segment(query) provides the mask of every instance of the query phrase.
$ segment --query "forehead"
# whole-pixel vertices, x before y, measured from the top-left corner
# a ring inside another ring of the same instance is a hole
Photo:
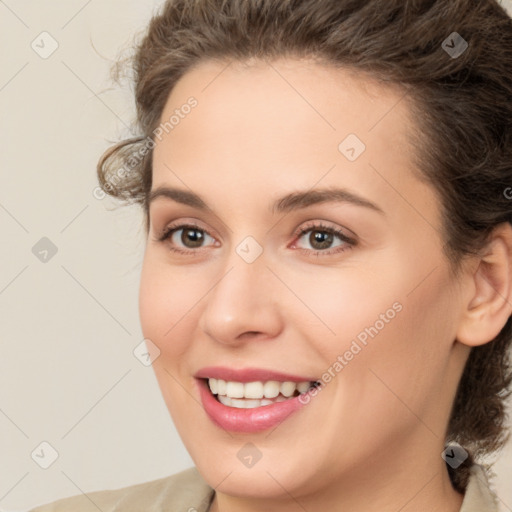
[[[433,191],[418,181],[413,172],[413,149],[407,137],[414,127],[409,106],[410,99],[404,90],[380,83],[366,75],[350,69],[335,68],[307,60],[282,59],[272,62],[252,61],[244,63],[224,61],[206,61],[187,72],[178,82],[169,96],[160,120],[164,128],[154,150],[153,188],[165,184],[190,187],[204,195],[223,196],[229,190],[238,191],[240,206],[246,205],[244,190],[268,195],[269,190],[312,187],[321,181],[322,186],[341,185],[354,190],[363,190],[374,199],[379,198],[395,209],[398,201],[412,202],[436,223],[436,212],[432,211]],[[191,97],[196,102],[193,108],[185,108]],[[167,123],[173,115],[175,123]]]
[[[199,107],[191,113],[196,117],[199,111],[203,117],[223,119],[223,124],[209,127],[212,132],[228,127],[231,122],[237,122],[237,126],[249,130],[261,121],[273,135],[285,126],[288,134],[297,120],[303,123],[292,132],[311,135],[314,130],[325,136],[333,135],[340,136],[345,132],[357,132],[362,136],[369,135],[387,118],[387,128],[384,133],[388,133],[390,124],[399,121],[392,134],[394,138],[405,135],[410,122],[406,91],[397,85],[384,84],[364,73],[353,69],[328,66],[312,60],[282,59],[270,62],[254,59],[244,62],[211,60],[200,63],[188,71],[176,84],[168,98],[160,119],[163,124],[183,107],[190,97],[196,97]]]

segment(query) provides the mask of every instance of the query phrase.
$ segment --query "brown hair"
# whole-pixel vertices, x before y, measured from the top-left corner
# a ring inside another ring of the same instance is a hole
[[[145,212],[146,232],[149,228],[148,198],[152,181],[152,151],[154,135],[167,99],[176,82],[193,66],[207,59],[229,59],[242,62],[250,58],[310,57],[326,64],[350,68],[405,91],[416,123],[411,138],[415,146],[420,177],[432,185],[441,199],[444,217],[443,236],[445,252],[456,273],[464,256],[479,253],[494,227],[503,222],[512,223],[512,194],[505,193],[512,184],[512,21],[504,9],[493,0],[169,0],[152,20],[142,41],[137,45],[133,61],[138,130],[141,136],[118,143],[105,152],[98,164],[99,183],[105,192],[124,201],[140,204]],[[507,441],[505,398],[509,395],[512,376],[508,350],[512,339],[512,317],[490,343],[472,349],[459,385],[446,434],[446,440],[459,442],[471,455],[456,471],[449,468],[453,486],[462,493],[467,484],[468,470],[474,458],[495,452]],[[450,54],[450,48],[464,48],[455,44],[454,31],[465,40],[469,47],[459,55]]]

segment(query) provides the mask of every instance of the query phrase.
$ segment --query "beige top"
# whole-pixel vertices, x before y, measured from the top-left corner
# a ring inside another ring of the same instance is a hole
[[[35,508],[28,512],[99,512],[159,512],[208,512],[214,496],[214,490],[202,479],[195,466],[179,473],[156,480],[113,490],[97,491],[62,499],[52,503]],[[485,470],[480,466],[475,464],[471,469],[471,474],[460,512],[498,512],[497,504],[490,489]]]

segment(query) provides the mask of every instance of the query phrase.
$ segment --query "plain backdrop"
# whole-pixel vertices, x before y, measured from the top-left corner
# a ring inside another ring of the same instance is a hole
[[[2,51],[0,74],[1,143],[0,234],[0,511],[22,511],[59,498],[102,489],[114,489],[167,476],[193,465],[173,426],[150,365],[145,367],[133,352],[143,339],[138,318],[138,285],[144,246],[142,215],[138,207],[118,207],[112,199],[95,196],[97,159],[111,143],[129,135],[134,114],[131,88],[119,88],[110,81],[110,66],[161,5],[163,0],[0,0],[0,44]],[[510,444],[495,464],[497,490],[504,511],[512,510],[512,449]],[[511,2],[503,2],[512,13]]]

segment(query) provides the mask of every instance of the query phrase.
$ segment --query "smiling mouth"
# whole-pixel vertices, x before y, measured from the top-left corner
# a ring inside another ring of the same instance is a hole
[[[220,379],[209,378],[204,379],[210,391],[217,401],[228,407],[243,409],[255,408],[270,405],[288,400],[308,392],[309,390],[320,386],[320,381],[310,381],[296,382],[286,381],[282,382],[278,381],[259,381],[247,382],[227,381]]]

